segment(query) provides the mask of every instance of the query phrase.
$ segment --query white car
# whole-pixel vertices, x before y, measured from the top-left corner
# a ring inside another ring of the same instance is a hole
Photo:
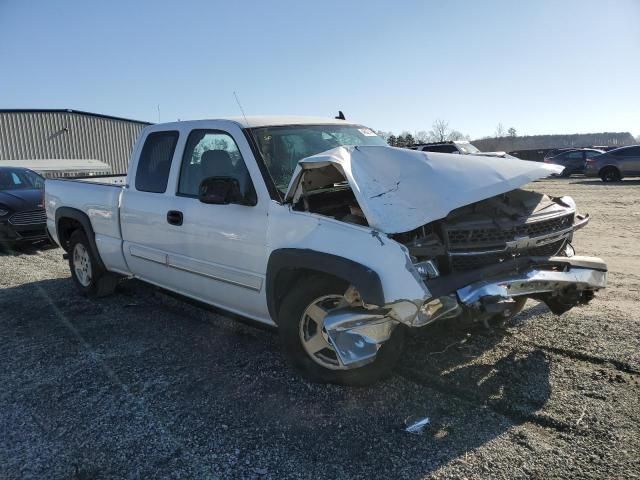
[[[300,372],[313,381],[366,385],[388,374],[401,353],[404,330],[460,318],[483,322],[515,315],[528,297],[544,301],[556,314],[591,300],[595,291],[606,286],[606,264],[600,259],[574,256],[570,243],[574,231],[589,220],[578,213],[571,197],[551,198],[518,187],[558,171],[562,167],[518,160],[432,153],[390,147],[369,128],[342,120],[287,117],[253,118],[170,122],[144,128],[134,148],[124,186],[69,180],[47,180],[45,199],[49,233],[68,255],[72,277],[81,294],[99,296],[113,292],[119,277],[134,277],[278,329],[286,355]]]

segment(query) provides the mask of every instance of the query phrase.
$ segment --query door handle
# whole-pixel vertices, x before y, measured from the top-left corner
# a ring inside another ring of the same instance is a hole
[[[183,213],[179,211],[173,210],[169,210],[166,217],[168,223],[173,225],[180,226],[183,224]]]

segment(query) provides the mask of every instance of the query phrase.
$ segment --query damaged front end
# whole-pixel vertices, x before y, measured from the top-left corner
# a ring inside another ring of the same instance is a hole
[[[579,304],[592,300],[594,292],[606,285],[606,264],[598,258],[575,257],[571,243],[574,232],[588,223],[590,217],[576,213],[575,202],[569,197],[553,198],[534,192],[517,189],[453,211],[445,218],[404,234],[394,235],[395,239],[407,247],[416,269],[435,298],[422,307],[415,323],[424,325],[449,315],[454,303],[460,307],[458,313],[470,314],[475,321],[482,321],[495,316],[509,316],[514,312],[517,299],[534,298],[545,302],[553,312],[560,314]]]
[[[303,160],[290,186],[288,197],[294,209],[327,216],[346,223],[370,227],[381,243],[393,241],[406,252],[406,268],[423,288],[425,295],[422,299],[386,298],[386,305],[368,305],[361,303],[328,314],[325,324],[326,332],[345,369],[370,363],[398,325],[415,328],[450,319],[462,317],[469,321],[485,323],[492,318],[507,318],[518,312],[527,298],[543,301],[555,314],[562,314],[577,305],[588,303],[596,291],[606,287],[607,266],[600,258],[576,256],[571,244],[574,232],[587,224],[590,217],[578,213],[571,197],[553,197],[519,188],[524,184],[555,172],[547,166],[513,159],[487,158],[412,152],[382,147],[354,148],[330,152]],[[378,271],[380,277],[391,273]]]

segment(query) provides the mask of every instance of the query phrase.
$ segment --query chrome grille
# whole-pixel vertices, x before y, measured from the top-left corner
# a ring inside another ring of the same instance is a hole
[[[9,219],[9,223],[13,225],[19,226],[26,225],[37,225],[46,223],[46,213],[44,209],[35,210],[20,212],[13,214]]]
[[[524,252],[519,252],[518,254],[504,253],[491,253],[474,255],[454,256],[450,257],[451,266],[454,271],[465,271],[472,270],[496,264],[506,260],[509,260],[521,255],[534,256],[552,256],[557,255],[566,244],[566,238],[558,241],[537,247],[530,248]]]
[[[529,237],[533,238],[565,229],[571,227],[573,220],[573,213],[571,214],[554,218],[549,220],[517,225],[509,228],[503,229],[493,226],[482,228],[465,228],[461,229],[451,228],[446,229],[447,238],[449,246],[452,250],[465,249],[465,247],[504,246],[507,242],[512,241],[520,237]]]

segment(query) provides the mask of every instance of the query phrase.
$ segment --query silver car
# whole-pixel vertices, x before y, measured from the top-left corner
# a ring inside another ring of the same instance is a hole
[[[640,176],[640,145],[635,145],[620,148],[606,152],[587,160],[585,171],[586,176],[594,177],[599,176],[603,182],[612,182],[619,181],[626,176]]]

